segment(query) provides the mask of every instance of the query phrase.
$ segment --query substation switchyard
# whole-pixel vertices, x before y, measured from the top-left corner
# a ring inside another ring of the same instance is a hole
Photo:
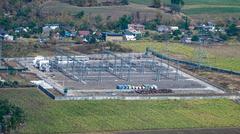
[[[118,97],[129,96],[127,97],[136,96],[162,96],[178,94],[178,95],[187,94],[191,95],[198,94],[221,94],[225,92],[209,84],[181,71],[178,64],[173,65],[169,63],[169,61],[161,59],[150,54],[140,53],[114,53],[110,51],[105,51],[99,54],[85,55],[73,55],[58,51],[58,56],[50,57],[44,57],[38,56],[32,61],[25,60],[21,63],[30,69],[30,71],[37,74],[49,87],[58,92],[64,97],[89,97],[106,96],[111,97],[113,96]]]

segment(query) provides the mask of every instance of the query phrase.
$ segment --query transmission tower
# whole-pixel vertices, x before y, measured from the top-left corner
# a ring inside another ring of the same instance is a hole
[[[209,35],[207,31],[205,31],[202,27],[199,32],[200,41],[200,45],[195,48],[195,52],[193,53],[195,53],[196,61],[199,65],[199,70],[200,68],[200,64],[205,64],[206,61],[207,63],[207,53],[205,49],[203,48],[206,47],[208,44],[208,40],[206,39],[208,36]]]

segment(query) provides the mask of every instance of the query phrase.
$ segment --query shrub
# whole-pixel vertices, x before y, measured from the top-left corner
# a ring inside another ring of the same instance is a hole
[[[0,128],[0,133],[10,133],[11,130],[15,130],[16,129],[23,123],[25,118],[24,117],[24,113],[22,109],[9,103],[8,101],[4,100],[0,100],[0,126],[1,130]]]
[[[194,35],[191,40],[194,41],[199,41],[199,37],[196,35]]]

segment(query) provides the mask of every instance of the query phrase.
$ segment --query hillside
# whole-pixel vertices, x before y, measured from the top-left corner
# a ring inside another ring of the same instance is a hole
[[[68,13],[74,15],[81,11],[84,11],[86,15],[89,15],[89,17],[93,16],[100,15],[104,18],[108,17],[109,15],[114,20],[126,14],[127,15],[131,15],[137,12],[140,12],[140,16],[142,20],[144,19],[149,20],[154,19],[157,13],[161,12],[162,16],[163,16],[163,20],[170,22],[171,22],[172,19],[178,19],[180,18],[176,15],[173,16],[169,14],[164,13],[161,11],[157,9],[151,8],[145,5],[131,3],[131,4],[123,6],[109,6],[89,7],[81,7],[75,6],[57,1],[54,1],[46,3],[42,9],[42,12],[46,14],[53,14],[51,13],[60,14],[64,13],[66,14]]]

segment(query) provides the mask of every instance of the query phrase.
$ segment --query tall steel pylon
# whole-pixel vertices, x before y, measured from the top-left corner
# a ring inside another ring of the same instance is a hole
[[[200,36],[200,45],[195,48],[195,52],[194,52],[196,60],[195,61],[199,64],[198,69],[200,69],[200,65],[202,64],[206,64],[204,63],[207,62],[207,53],[205,49],[203,48],[208,45],[208,42],[206,38],[204,37],[208,36],[207,32],[202,29],[200,29],[199,38]]]

